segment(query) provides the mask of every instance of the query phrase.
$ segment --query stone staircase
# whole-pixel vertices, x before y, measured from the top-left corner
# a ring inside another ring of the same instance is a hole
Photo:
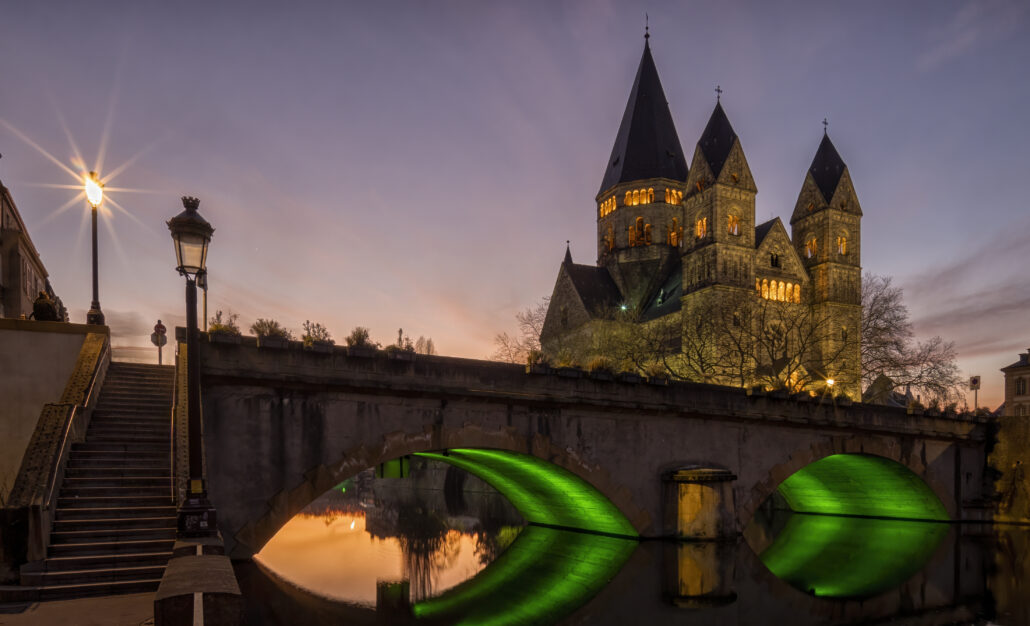
[[[39,600],[156,591],[172,551],[176,533],[176,511],[171,489],[171,413],[174,367],[111,362],[84,442],[73,445],[58,496],[48,555],[41,571],[22,571],[21,584],[40,587]]]

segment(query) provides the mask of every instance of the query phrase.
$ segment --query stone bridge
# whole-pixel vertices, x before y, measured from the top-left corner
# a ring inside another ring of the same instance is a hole
[[[617,533],[654,537],[685,535],[685,521],[709,518],[727,535],[741,532],[761,504],[788,478],[819,467],[785,494],[792,508],[859,515],[964,520],[981,518],[988,423],[972,416],[937,415],[825,398],[747,393],[741,389],[592,374],[570,370],[530,375],[522,366],[455,358],[333,348],[329,353],[302,350],[297,342],[284,349],[257,347],[253,338],[243,337],[239,343],[209,343],[205,336],[200,345],[206,471],[210,496],[219,514],[219,525],[231,556],[244,559],[260,550],[282,525],[319,495],[357,472],[407,455],[426,453],[446,461],[445,451],[460,449],[508,453],[501,461],[514,469],[522,458],[554,469],[565,482],[546,479],[512,487],[545,508],[575,508],[560,496],[573,483],[602,494],[629,522]],[[709,491],[688,493],[683,486],[707,481]],[[531,467],[511,479],[516,482],[536,472]],[[509,471],[485,468],[499,476]]]

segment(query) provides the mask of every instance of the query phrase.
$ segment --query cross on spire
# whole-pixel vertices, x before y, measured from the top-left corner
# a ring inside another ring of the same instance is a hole
[[[648,40],[650,35],[649,34],[649,17],[647,13],[645,11],[645,40]]]
[[[717,102],[718,104],[721,100],[721,94],[723,91],[720,85],[716,85],[718,86],[714,89],[717,94]]]
[[[824,117],[822,123],[824,127],[824,135],[828,135],[828,123],[827,118]]]

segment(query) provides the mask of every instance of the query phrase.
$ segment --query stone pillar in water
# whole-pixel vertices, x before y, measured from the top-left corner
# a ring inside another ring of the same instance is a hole
[[[733,482],[737,477],[727,469],[692,466],[670,472],[666,477],[666,532],[681,539],[717,541],[735,540],[738,534],[733,493]]]

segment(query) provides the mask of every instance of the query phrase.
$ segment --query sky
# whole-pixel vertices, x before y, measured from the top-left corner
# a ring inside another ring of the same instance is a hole
[[[1030,79],[1030,5],[1023,0],[820,2],[411,1],[407,2],[0,2],[0,180],[9,188],[72,321],[83,322],[90,300],[88,209],[77,200],[72,173],[96,167],[110,189],[100,232],[100,301],[120,354],[157,359],[148,335],[158,317],[169,326],[185,324],[183,288],[165,221],[182,210],[180,195],[200,197],[200,213],[216,228],[209,252],[209,310],[236,311],[245,330],[257,318],[274,318],[298,332],[305,319],[324,323],[339,342],[359,324],[386,345],[401,327],[410,337],[431,336],[442,355],[489,357],[496,332],[515,332],[514,313],[550,294],[568,239],[576,263],[596,261],[596,194],[642,51],[646,13],[654,55],[683,148],[690,154],[715,104],[716,84],[757,181],[757,221],[779,216],[787,223],[827,119],[831,137],[849,168],[864,212],[862,264],[866,272],[889,275],[902,287],[919,337],[939,335],[956,343],[962,372],[985,377],[979,403],[995,408],[1003,399],[1001,369],[1029,347],[1030,273],[1026,271],[1030,224],[1024,181],[1030,168]]]

